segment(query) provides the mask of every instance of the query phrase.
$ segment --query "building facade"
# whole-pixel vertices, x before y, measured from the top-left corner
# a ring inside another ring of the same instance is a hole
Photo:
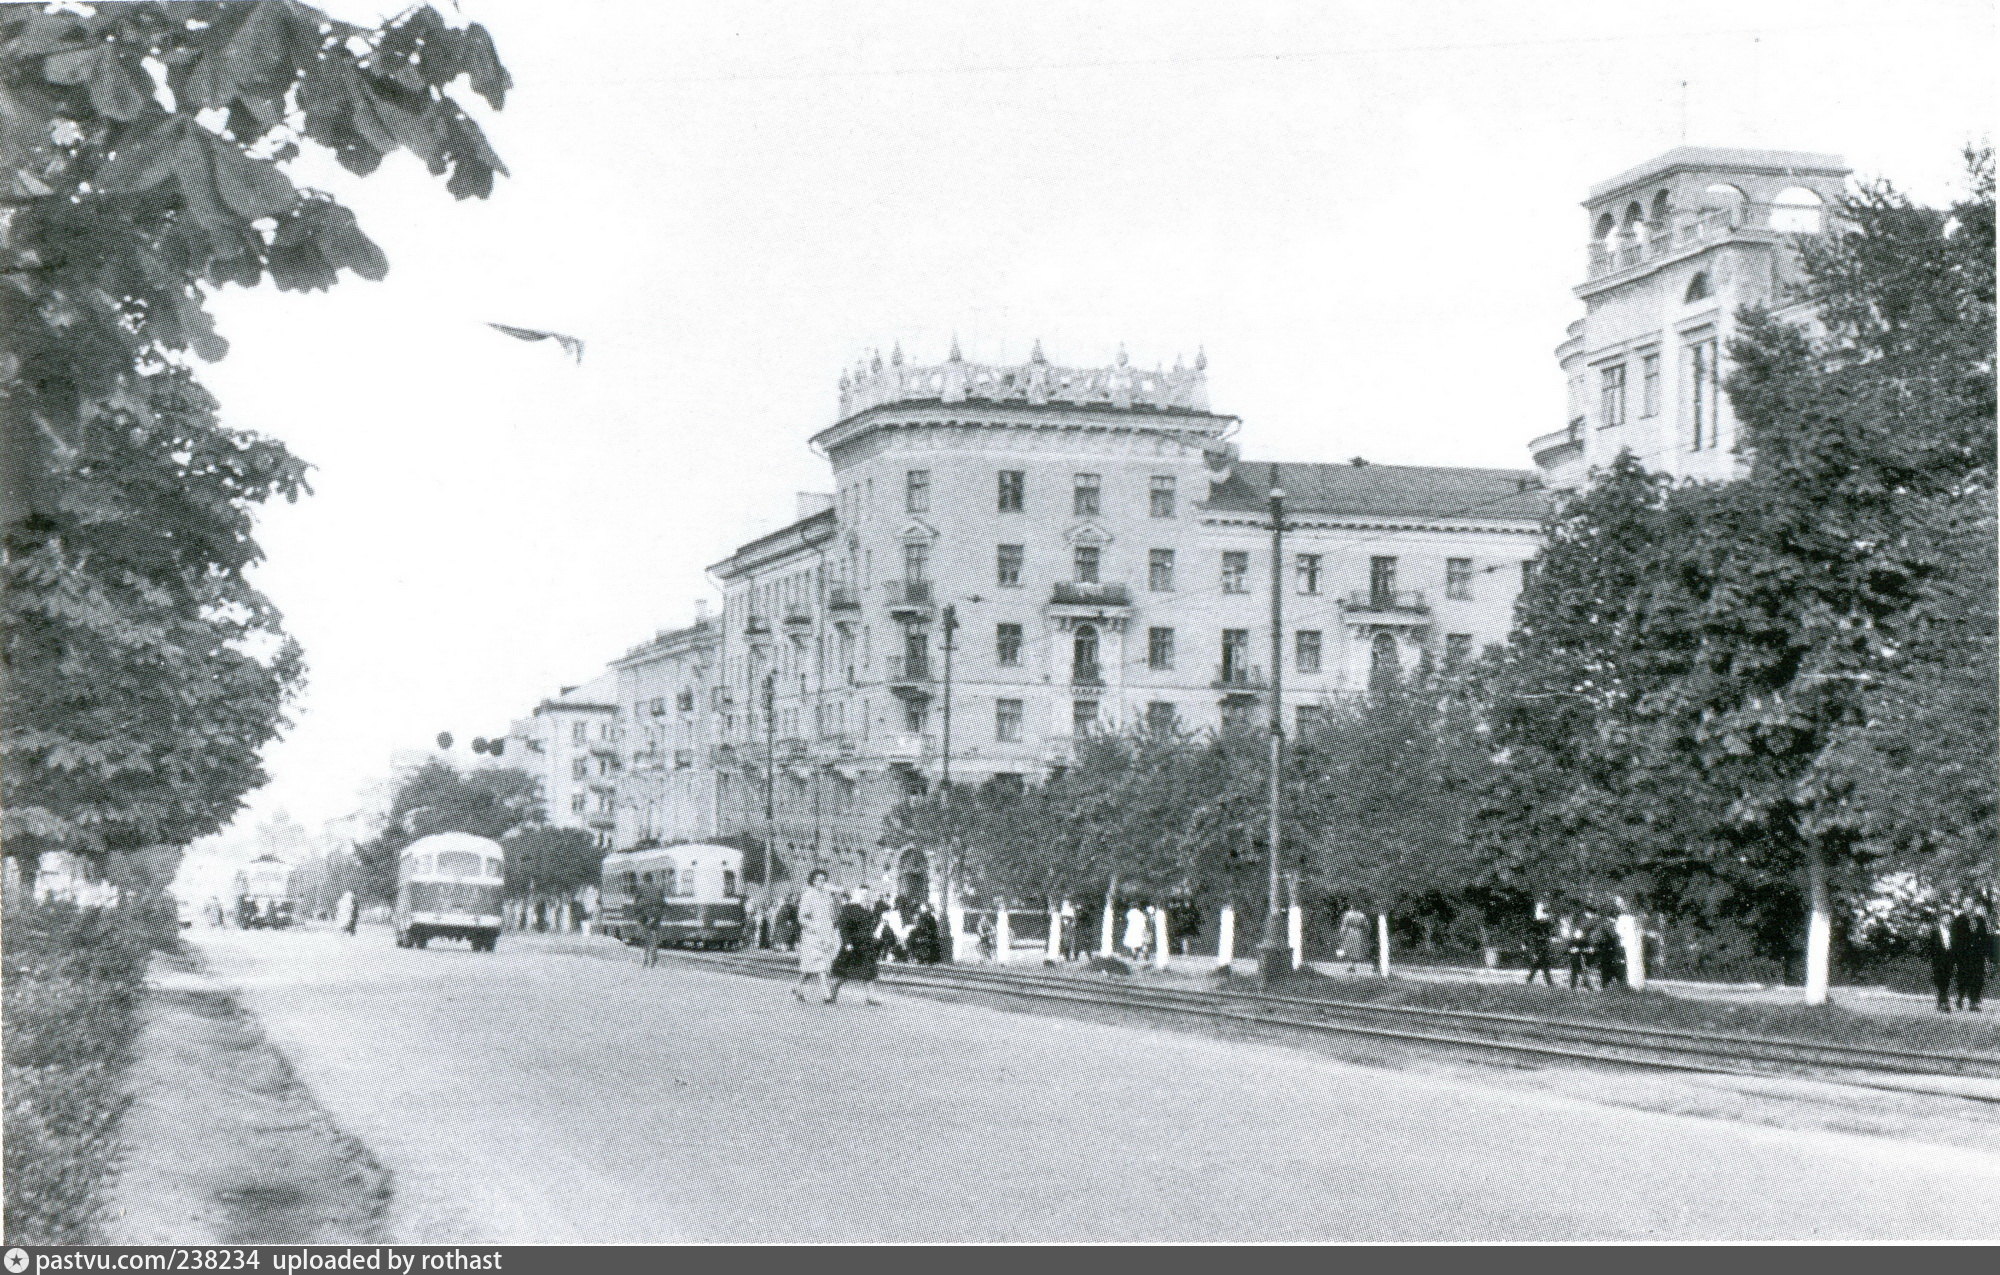
[[[876,361],[842,379],[839,419],[811,440],[832,465],[833,495],[804,498],[796,521],[741,548],[711,569],[724,591],[709,690],[715,829],[773,845],[795,879],[814,866],[903,895],[934,896],[940,882],[922,847],[882,846],[884,817],[902,797],[940,782],[1035,781],[1068,761],[1078,736],[1142,724],[1200,731],[1264,718],[1271,693],[1272,486],[1283,489],[1287,529],[1277,574],[1284,595],[1283,710],[1292,723],[1365,686],[1373,666],[1460,663],[1505,639],[1526,561],[1535,554],[1545,496],[1529,471],[1242,461],[1231,439],[1239,422],[1208,407],[1204,364],[1164,371],[1054,367],[1037,352],[1018,367]]]
[[[1789,291],[1798,278],[1796,236],[1822,233],[1849,171],[1838,156],[1803,152],[1681,147],[1593,187],[1584,203],[1589,229],[1588,278],[1574,289],[1587,308],[1556,352],[1569,389],[1567,424],[1529,444],[1535,462],[1551,489],[1576,488],[1623,452],[1676,479],[1727,480],[1738,468],[1736,424],[1722,385],[1738,307],[1754,305],[1780,311],[1792,303]]]
[[[616,681],[616,718],[622,732],[622,766],[617,785],[612,843],[619,849],[650,848],[675,842],[708,840],[718,834],[714,769],[710,757],[714,660],[718,641],[717,625],[704,618],[685,628],[663,632],[610,664]]]
[[[613,849],[619,780],[622,770],[617,672],[610,670],[587,683],[569,688],[536,706],[528,717],[511,724],[505,763],[534,776],[547,825],[558,828],[577,828],[590,832],[605,849]]]

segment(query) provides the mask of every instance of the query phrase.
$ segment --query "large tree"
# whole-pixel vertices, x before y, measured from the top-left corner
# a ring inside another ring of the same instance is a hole
[[[451,28],[427,5],[374,29],[338,21],[293,0],[0,6],[0,331],[0,452],[6,582],[5,845],[8,855],[60,849],[93,854],[188,841],[220,828],[264,777],[257,754],[277,733],[304,666],[274,610],[243,574],[261,556],[251,534],[255,506],[304,493],[304,466],[277,441],[226,428],[188,363],[225,354],[206,307],[220,285],[325,289],[342,269],[380,279],[387,263],[344,206],[326,192],[298,187],[287,173],[305,145],[325,148],[353,173],[368,174],[392,151],[411,150],[460,197],[486,195],[502,164],[447,88],[461,78],[497,108],[509,84],[481,27]]]
[[[544,817],[533,776],[513,769],[480,769],[462,773],[443,760],[429,760],[402,776],[393,792],[382,833],[355,848],[369,895],[386,900],[394,896],[396,860],[402,849],[418,838],[440,832],[461,832],[497,840],[538,823]]]

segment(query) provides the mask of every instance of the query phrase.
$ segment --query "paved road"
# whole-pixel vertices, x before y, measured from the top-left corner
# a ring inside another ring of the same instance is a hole
[[[648,972],[622,950],[511,936],[490,956],[451,945],[401,952],[380,928],[360,933],[195,931],[192,936],[332,1114],[395,1174],[394,1237],[405,1242],[1813,1239],[1995,1239],[2000,1157],[1977,1152],[1648,1113],[1475,1083],[1357,1067],[1279,1047],[1020,1014],[887,993],[885,1007],[797,1005],[777,983],[665,964]]]

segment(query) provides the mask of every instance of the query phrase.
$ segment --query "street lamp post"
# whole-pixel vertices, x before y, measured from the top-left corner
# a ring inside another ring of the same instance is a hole
[[[1260,977],[1267,986],[1281,982],[1292,974],[1291,950],[1286,938],[1281,899],[1282,799],[1284,740],[1282,688],[1283,684],[1283,492],[1277,485],[1277,471],[1274,463],[1269,501],[1271,528],[1271,608],[1268,772],[1268,869],[1266,922],[1259,950]]]
[[[941,611],[942,660],[940,708],[940,802],[948,816],[951,808],[952,720],[952,686],[957,618],[955,604],[946,604]],[[956,927],[953,923],[955,892],[959,886],[958,841],[953,834],[942,848],[944,886],[943,893],[942,943],[944,959],[949,962],[955,958]]]

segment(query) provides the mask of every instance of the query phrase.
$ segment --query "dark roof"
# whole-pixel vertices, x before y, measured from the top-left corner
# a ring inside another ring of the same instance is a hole
[[[1237,461],[1228,481],[1215,487],[1203,508],[1216,511],[1266,512],[1274,467],[1289,514],[1339,516],[1442,519],[1540,519],[1549,508],[1549,496],[1533,471],[1478,468],[1340,464]]]

